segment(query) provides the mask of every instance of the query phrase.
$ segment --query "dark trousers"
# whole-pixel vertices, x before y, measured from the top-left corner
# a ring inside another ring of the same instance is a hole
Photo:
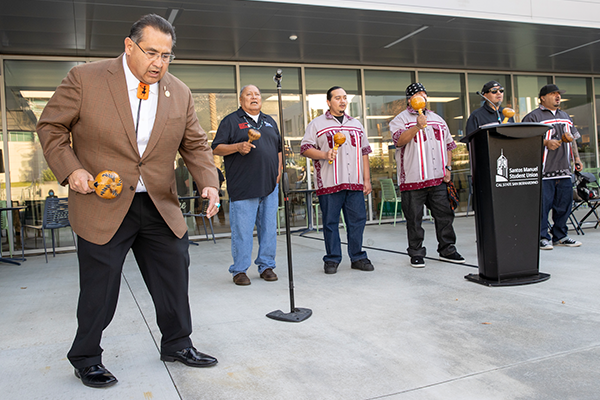
[[[425,232],[422,226],[422,220],[425,205],[430,210],[435,223],[435,227],[438,244],[437,250],[440,255],[445,256],[452,254],[457,251],[454,245],[456,242],[456,236],[453,228],[454,212],[451,208],[449,203],[446,183],[439,184],[441,185],[421,189],[401,192],[401,200],[402,210],[407,221],[408,251],[409,256],[420,256],[424,257],[426,254],[426,248],[422,246]]]
[[[113,238],[106,245],[97,245],[78,237],[78,253],[80,277],[80,292],[77,312],[78,328],[72,347],[68,354],[68,358],[74,367],[81,368],[101,363],[101,355],[103,350],[100,345],[103,330],[108,326],[114,315],[118,298],[123,264],[129,249],[132,249],[143,278],[155,305],[157,323],[162,334],[161,353],[170,353],[192,345],[190,337],[192,326],[188,295],[189,267],[188,234],[180,240],[174,235],[157,210],[149,196],[145,193],[135,194],[133,202],[122,224]]]
[[[319,196],[319,201],[323,216],[323,229],[326,251],[323,261],[328,261],[340,263],[342,259],[341,246],[341,242],[339,234],[339,226],[340,212],[343,212],[345,222],[347,231],[348,253],[352,262],[367,258],[367,253],[362,250],[362,245],[364,229],[366,224],[366,213],[364,199],[364,195],[362,191],[343,190],[338,192]]]
[[[573,190],[572,183],[570,178],[564,178],[560,179],[550,179],[542,180],[542,209],[540,233],[540,237],[551,240],[555,243],[566,237],[568,232],[567,221],[572,207],[573,195]],[[548,219],[550,210],[552,210],[552,215],[553,225],[549,233],[549,223]]]

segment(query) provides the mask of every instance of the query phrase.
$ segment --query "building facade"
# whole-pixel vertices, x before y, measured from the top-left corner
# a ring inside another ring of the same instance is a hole
[[[599,165],[598,137],[600,110],[600,76],[595,69],[568,71],[540,66],[519,69],[507,68],[505,63],[497,63],[499,68],[484,68],[482,64],[458,68],[442,58],[433,66],[429,60],[419,67],[418,57],[404,65],[382,65],[379,58],[371,65],[368,58],[359,63],[338,62],[335,57],[322,56],[319,63],[278,61],[276,53],[266,61],[264,55],[250,60],[214,60],[218,55],[199,52],[196,58],[192,55],[193,45],[188,45],[184,52],[188,57],[178,57],[169,67],[170,72],[185,82],[192,90],[200,123],[211,140],[221,119],[238,108],[238,94],[241,87],[248,84],[258,85],[263,94],[263,111],[279,121],[276,86],[273,77],[277,69],[282,69],[283,123],[288,174],[292,189],[311,188],[311,165],[300,153],[300,143],[306,126],[314,118],[327,110],[325,93],[332,86],[343,86],[350,102],[347,112],[365,126],[373,151],[370,155],[371,174],[374,191],[367,199],[370,220],[377,220],[381,205],[379,178],[396,178],[394,148],[388,123],[406,107],[405,89],[411,82],[420,81],[427,88],[430,108],[446,120],[457,143],[465,134],[464,129],[470,112],[482,105],[477,93],[488,80],[496,80],[506,88],[504,106],[514,108],[516,122],[536,107],[539,90],[545,84],[554,83],[564,90],[562,108],[570,114],[581,136],[577,143],[584,167],[597,173]],[[41,220],[42,204],[51,191],[59,197],[67,196],[68,189],[59,185],[45,162],[34,127],[45,105],[69,70],[78,63],[93,62],[104,57],[76,56],[68,53],[47,55],[38,50],[30,54],[8,54],[6,46],[0,49],[0,100],[4,173],[0,175],[0,200],[28,206],[22,223],[35,225]],[[453,178],[461,200],[458,212],[467,211],[470,170],[467,149],[462,143],[453,153]],[[293,200],[293,226],[305,226],[307,208],[301,195]],[[3,215],[3,228],[9,237],[5,246],[11,247],[16,230],[6,228],[16,225],[13,216]],[[534,15],[531,23],[554,23],[553,19],[542,14]],[[334,3],[335,7],[353,7],[360,3],[369,11],[368,2],[355,2],[353,6],[341,1]],[[582,25],[593,31],[598,28],[596,21],[583,21]],[[291,2],[296,7],[301,3],[310,10],[321,10],[309,2]],[[527,12],[507,19],[526,23]],[[433,1],[429,12],[439,17],[441,12]],[[29,238],[25,248],[41,247],[40,241],[33,245]],[[449,2],[455,6],[457,15],[460,11],[459,2]],[[598,45],[591,43],[586,51]],[[111,50],[112,57],[120,54]],[[191,229],[196,222],[189,220]],[[397,7],[399,2],[389,2]]]

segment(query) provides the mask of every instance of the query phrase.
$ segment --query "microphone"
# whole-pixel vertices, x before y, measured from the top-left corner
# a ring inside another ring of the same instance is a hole
[[[478,91],[475,93],[484,99],[483,100],[488,102],[494,106],[497,117],[499,123],[502,122],[502,117],[501,119],[499,111],[500,105],[501,103],[496,104],[494,103]]]
[[[277,69],[276,73],[273,79],[276,83],[280,81],[281,81],[282,77],[282,71],[281,69]]]

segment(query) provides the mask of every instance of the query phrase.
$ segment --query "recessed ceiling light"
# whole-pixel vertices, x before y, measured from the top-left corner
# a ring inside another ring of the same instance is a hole
[[[600,40],[597,40],[587,43],[559,52],[550,55],[547,57],[553,57],[572,51],[591,45],[596,43],[600,42]]]
[[[292,35],[291,36],[290,34],[289,39],[293,41],[297,40],[298,36],[294,34]]]
[[[173,25],[176,18],[181,10],[176,8],[168,10],[168,14],[167,21],[172,25]]]
[[[384,46],[386,49],[391,47],[398,43],[399,43],[423,31],[429,28],[429,26],[423,26],[418,29],[402,37],[395,41],[388,44],[389,45]]]

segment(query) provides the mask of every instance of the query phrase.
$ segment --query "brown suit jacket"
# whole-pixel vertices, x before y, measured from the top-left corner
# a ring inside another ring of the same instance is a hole
[[[140,173],[150,196],[161,215],[175,235],[181,239],[187,230],[177,197],[174,162],[178,150],[199,188],[209,186],[218,187],[218,180],[212,152],[205,133],[199,125],[191,92],[185,84],[167,72],[159,83],[159,96],[156,118],[148,145],[142,157],[138,153],[134,122],[126,87],[122,56],[115,59],[95,62],[76,66],[67,75],[43,111],[37,126],[37,130],[46,160],[60,183],[66,186],[70,173],[79,168],[83,168],[95,176],[103,170],[115,170],[123,179],[123,190],[117,198],[111,200],[103,199],[93,193],[85,195],[69,190],[69,218],[74,231],[87,241],[101,245],[107,243],[117,231],[129,209],[133,199]]]

